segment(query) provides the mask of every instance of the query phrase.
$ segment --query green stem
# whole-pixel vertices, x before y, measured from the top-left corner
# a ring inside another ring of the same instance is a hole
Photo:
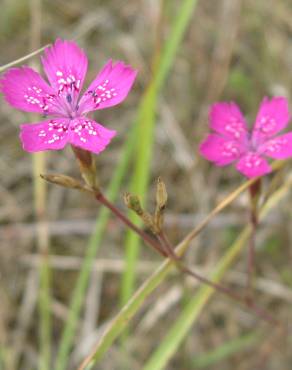
[[[165,249],[168,253],[168,257],[173,261],[179,270],[188,275],[194,278],[198,281],[207,285],[230,298],[231,299],[242,305],[246,308],[252,311],[256,315],[262,319],[274,325],[279,325],[278,321],[264,309],[256,305],[251,301],[245,297],[237,293],[231,289],[216,282],[214,282],[200,275],[182,263],[181,258],[176,255],[163,232],[161,232],[158,237]]]

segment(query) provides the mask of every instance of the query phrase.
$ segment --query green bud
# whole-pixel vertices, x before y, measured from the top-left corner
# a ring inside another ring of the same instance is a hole
[[[140,216],[142,215],[144,211],[143,210],[138,196],[130,194],[131,193],[125,193],[124,196],[124,201],[126,206]]]
[[[134,211],[142,220],[146,227],[151,230],[154,234],[156,234],[158,230],[157,229],[154,222],[153,217],[146,211],[142,208],[140,200],[138,196],[130,194],[131,193],[125,193],[123,198],[124,198],[125,205],[130,209]]]

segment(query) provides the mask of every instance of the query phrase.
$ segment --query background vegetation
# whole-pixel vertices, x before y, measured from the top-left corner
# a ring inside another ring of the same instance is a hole
[[[167,185],[169,196],[166,220],[166,231],[173,244],[177,243],[213,209],[216,204],[245,181],[233,168],[217,169],[198,156],[198,145],[208,129],[207,115],[209,104],[219,100],[236,100],[252,124],[262,96],[284,95],[291,99],[292,65],[291,27],[292,1],[241,0],[164,0],[123,0],[46,1],[2,0],[0,19],[0,64],[4,65],[54,41],[58,37],[74,39],[85,49],[90,60],[87,83],[109,58],[124,60],[139,70],[138,78],[127,100],[117,108],[96,112],[95,120],[118,131],[117,137],[106,151],[97,158],[98,176],[103,187],[122,209],[122,192],[131,190],[141,196],[149,209],[154,207],[155,178],[162,176]],[[0,195],[0,369],[76,369],[100,338],[106,326],[137,289],[158,267],[162,259],[126,231],[119,221],[112,217],[107,221],[107,214],[86,195],[54,186],[45,187],[36,174],[44,170],[78,176],[78,169],[70,149],[34,157],[22,151],[18,137],[18,127],[22,123],[41,119],[12,109],[1,99],[0,104],[1,181]],[[201,303],[204,292],[193,282],[174,269],[146,299],[120,338],[111,344],[94,368],[99,369],[189,370],[194,369],[289,369],[291,365],[291,336],[282,337],[277,331],[222,295],[216,293],[208,304]],[[291,261],[291,195],[287,195],[262,222],[257,237],[257,301],[285,323],[291,321],[292,284]],[[243,194],[217,216],[191,245],[184,260],[208,277],[214,271],[220,258],[232,251],[232,244],[247,223],[247,193]],[[245,245],[243,240],[242,249],[223,280],[238,291],[243,291],[246,270]],[[289,164],[274,180],[274,190],[289,183]],[[25,62],[37,68],[39,56]],[[272,180],[271,175],[264,183],[265,189]]]

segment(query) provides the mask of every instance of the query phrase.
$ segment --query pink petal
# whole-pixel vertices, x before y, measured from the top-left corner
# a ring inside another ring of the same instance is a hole
[[[259,155],[256,153],[252,152],[248,152],[240,159],[236,166],[237,170],[246,176],[246,177],[251,178],[261,176],[267,174],[271,172],[271,168],[267,161]]]
[[[118,104],[124,100],[128,94],[138,73],[132,67],[124,64],[123,62],[119,61],[114,64],[113,65],[111,59],[103,68],[92,83],[90,85],[80,100],[79,108],[79,112],[83,114],[90,111],[107,108]]]
[[[218,166],[224,166],[229,164],[236,160],[245,152],[245,148],[238,141],[234,140],[227,139],[216,134],[209,134],[205,140],[201,144],[199,150],[201,155],[208,160],[214,162]]]
[[[3,76],[0,82],[1,84],[1,89],[7,102],[14,107],[29,112],[36,112],[46,114],[56,113],[59,110],[56,107],[57,101],[53,90],[43,79],[39,74],[29,67],[25,66],[21,68],[12,68]]]
[[[253,131],[252,138],[254,144],[257,145],[266,140],[285,128],[289,122],[290,116],[288,108],[288,102],[286,98],[282,97],[275,97],[271,99],[264,98],[260,106],[256,119]]]
[[[30,152],[37,152],[47,150],[58,150],[64,148],[69,138],[69,124],[70,120],[65,118],[56,118],[58,119],[53,119],[34,124],[25,124],[21,125],[21,129],[20,138],[22,142],[24,150]]]
[[[292,156],[292,132],[285,134],[269,140],[265,142],[260,147],[259,145],[258,152],[259,152],[268,156],[275,159],[286,159]]]
[[[97,154],[103,151],[110,142],[112,138],[116,135],[116,131],[110,130],[90,119],[85,117],[79,117],[70,122],[70,136],[69,140],[71,144]]]
[[[70,100],[75,104],[79,95],[86,74],[88,61],[86,55],[78,46],[74,41],[62,41],[61,39],[57,39],[53,46],[45,49],[44,56],[42,59],[43,67],[52,86],[58,92],[59,96],[66,98],[70,95]]]
[[[248,132],[246,123],[244,117],[241,112],[239,108],[235,103],[231,102],[224,102],[220,103],[217,103],[212,106],[209,113],[209,117],[210,127],[215,131],[231,139],[235,139],[244,143],[246,142]]]

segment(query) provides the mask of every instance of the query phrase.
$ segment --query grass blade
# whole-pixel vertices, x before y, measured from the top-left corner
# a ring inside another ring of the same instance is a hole
[[[155,116],[158,95],[164,84],[174,62],[175,56],[183,39],[184,34],[190,21],[197,2],[196,0],[184,0],[181,5],[179,12],[176,16],[168,38],[162,50],[152,82],[141,103],[138,116],[138,136],[140,139],[136,151],[136,161],[130,187],[131,192],[140,195],[143,201],[146,194],[150,175],[150,166],[152,155],[152,150],[154,139]],[[130,231],[129,231],[126,238],[126,265],[125,272],[122,279],[121,294],[121,304],[124,305],[130,297],[134,289],[135,279],[135,267],[139,253],[139,238]],[[131,212],[130,217],[133,222],[139,223],[138,217]]]
[[[224,343],[220,346],[211,351],[200,355],[191,360],[192,365],[196,368],[205,368],[214,365],[223,360],[230,357],[235,354],[239,352],[243,351],[249,347],[256,344],[260,340],[260,335],[257,333],[250,333],[244,335],[240,337]]]
[[[157,92],[153,84],[152,84],[146,93],[145,97],[140,108],[140,116],[137,123],[137,137],[142,138],[139,142],[139,149],[136,147],[136,158],[137,158],[130,188],[134,194],[145,194],[147,188],[150,172],[151,153],[154,139],[155,107]],[[122,278],[121,293],[121,305],[125,304],[131,295],[133,290],[135,279],[135,267],[139,252],[139,248],[138,247],[140,239],[136,234],[130,231],[127,231],[125,244],[126,256],[126,268]],[[133,212],[128,215],[130,219],[137,224],[140,224],[140,220]]]
[[[0,66],[0,73],[4,72],[5,70],[15,66],[16,65],[20,64],[28,60],[42,52],[43,50],[49,46],[51,46],[48,44],[38,49],[31,53],[24,56],[9,63],[5,65]]]

